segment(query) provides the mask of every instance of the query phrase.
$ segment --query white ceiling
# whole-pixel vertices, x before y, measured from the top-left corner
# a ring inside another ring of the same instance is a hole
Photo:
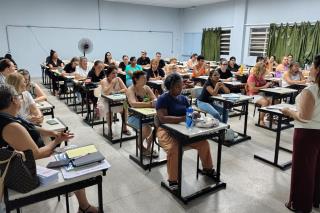
[[[226,1],[230,1],[228,0],[105,0],[103,1],[119,2],[135,4],[148,5],[165,7],[178,8],[190,8],[196,6],[204,5],[209,4]]]

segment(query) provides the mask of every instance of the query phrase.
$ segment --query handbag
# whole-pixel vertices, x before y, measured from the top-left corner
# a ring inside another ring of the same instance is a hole
[[[0,200],[2,200],[4,187],[14,190],[21,193],[26,193],[38,187],[40,183],[36,171],[36,165],[35,160],[33,156],[32,150],[27,150],[22,153],[16,151],[12,151],[8,148],[0,148],[0,171],[1,175],[0,180]]]

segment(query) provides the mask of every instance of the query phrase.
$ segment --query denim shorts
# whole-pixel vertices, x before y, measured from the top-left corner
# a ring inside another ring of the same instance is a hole
[[[138,130],[139,130],[140,126],[140,119],[138,117],[134,116],[129,116],[128,119],[128,124],[134,128]]]

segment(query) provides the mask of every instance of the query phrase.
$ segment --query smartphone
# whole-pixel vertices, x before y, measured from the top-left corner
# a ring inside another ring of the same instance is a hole
[[[70,159],[66,159],[64,160],[49,162],[49,164],[47,166],[47,168],[56,168],[64,166],[66,166],[70,163]]]
[[[53,120],[47,120],[46,122],[50,125],[54,125],[59,124],[57,121]]]

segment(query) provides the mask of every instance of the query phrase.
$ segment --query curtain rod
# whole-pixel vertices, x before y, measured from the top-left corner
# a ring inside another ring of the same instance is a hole
[[[286,24],[293,25],[297,23],[298,24],[300,24],[304,22],[308,22],[312,24],[316,24],[317,21],[302,21],[300,22],[295,22],[279,23],[274,23],[277,25]],[[245,24],[245,26],[270,26],[271,23],[262,23],[260,24]]]

